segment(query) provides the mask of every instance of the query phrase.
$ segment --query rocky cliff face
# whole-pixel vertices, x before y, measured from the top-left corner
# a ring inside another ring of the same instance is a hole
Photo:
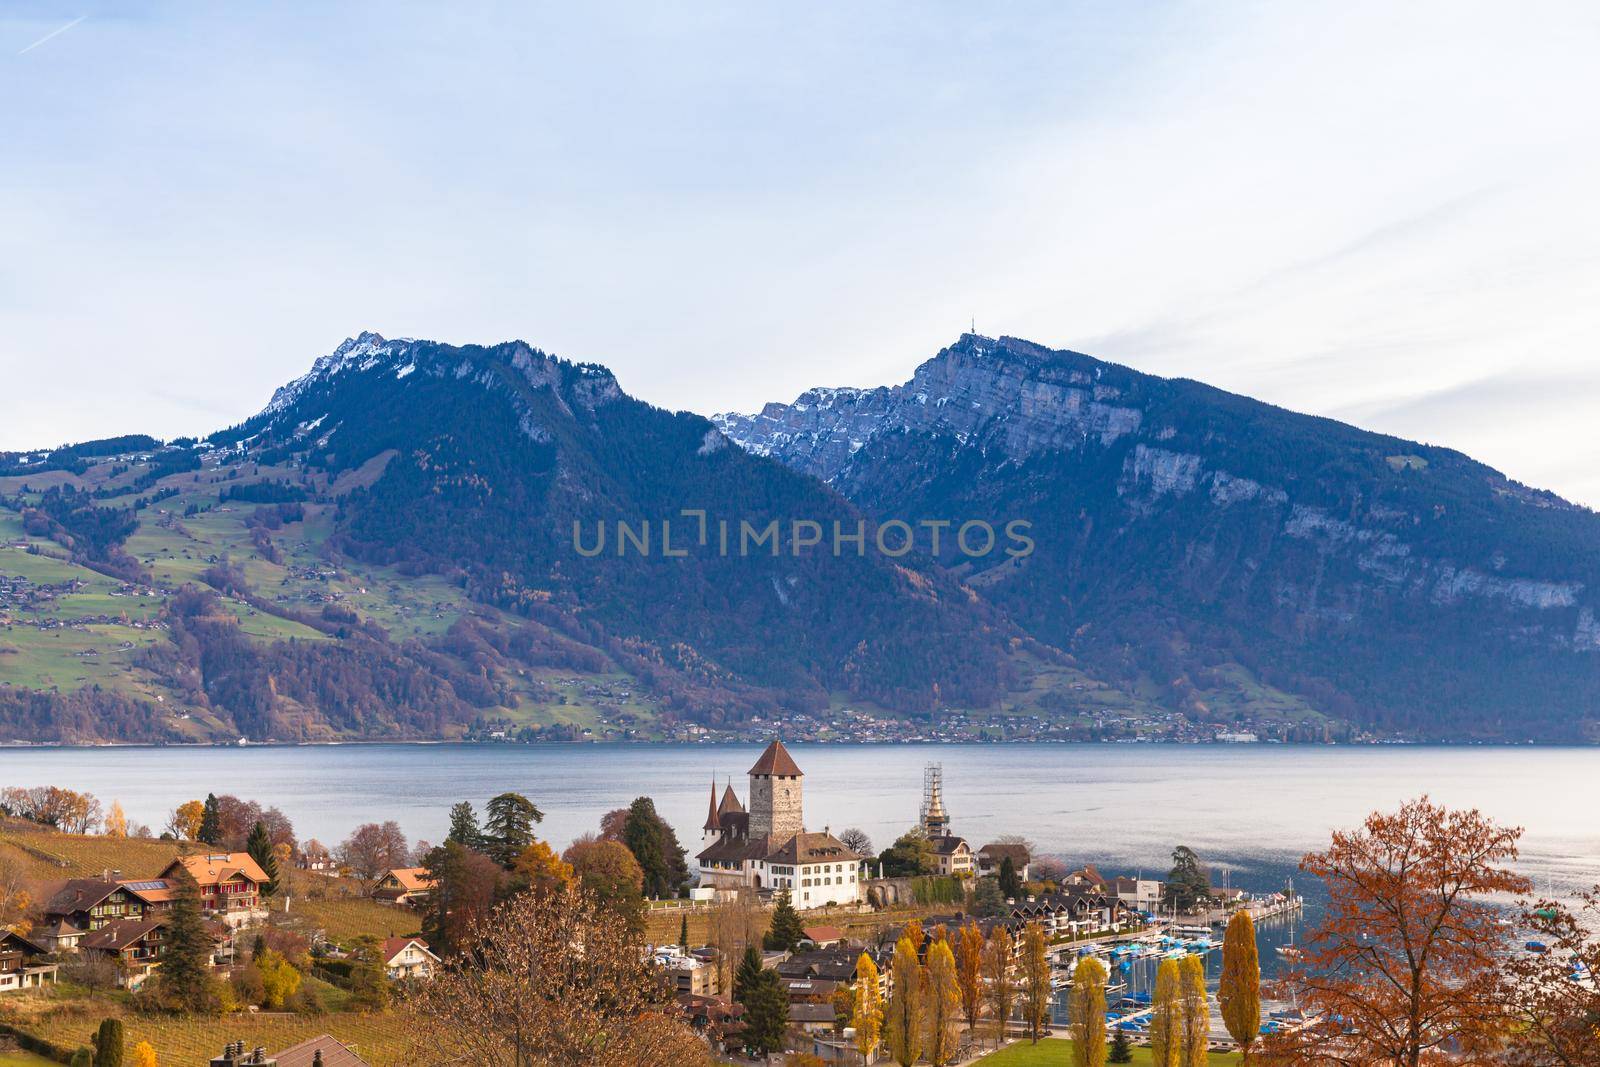
[[[1600,592],[1600,518],[1547,493],[1531,490],[1460,454],[1292,413],[1188,381],[1159,379],[1086,356],[1013,339],[965,335],[894,388],[814,390],[753,416],[719,415],[716,424],[737,443],[824,479],[880,517],[1029,517],[1039,549],[1025,566],[944,556],[1036,635],[1107,665],[1120,646],[1177,648],[1188,663],[1168,664],[1166,651],[1143,656],[1147,668],[1191,674],[1209,657],[1253,658],[1259,671],[1333,709],[1430,732],[1517,731],[1520,718],[1574,727],[1600,717],[1600,658],[1594,619]]]

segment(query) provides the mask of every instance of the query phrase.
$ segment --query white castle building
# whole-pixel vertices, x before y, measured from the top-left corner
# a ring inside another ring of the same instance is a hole
[[[719,803],[713,779],[708,815],[703,834],[704,849],[696,856],[700,871],[700,885],[723,889],[788,890],[795,907],[814,908],[829,904],[853,904],[861,899],[859,857],[829,833],[809,833],[804,828],[802,782],[804,775],[781,742],[773,740],[749,772],[749,808],[747,812],[728,783]]]

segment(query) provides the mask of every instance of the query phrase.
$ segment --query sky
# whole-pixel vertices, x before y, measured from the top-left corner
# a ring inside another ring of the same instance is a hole
[[[362,330],[460,343],[521,339],[562,357],[608,364],[630,393],[673,410],[750,410],[813,386],[894,384],[969,327],[1033,340],[1467,452],[1518,479],[1600,507],[1600,63],[1600,6],[1588,3],[903,3],[323,4],[13,2],[0,6],[0,449],[32,448],[121,433],[200,434],[242,420],[315,359]]]

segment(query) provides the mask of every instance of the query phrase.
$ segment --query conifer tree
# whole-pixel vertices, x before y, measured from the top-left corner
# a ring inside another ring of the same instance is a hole
[[[689,946],[689,939],[687,921],[687,912],[680,917],[679,944],[686,952]]]
[[[1180,1067],[1183,1038],[1182,1029],[1181,979],[1178,961],[1170,957],[1162,960],[1158,968],[1153,996],[1149,1030],[1152,1067]]]
[[[94,1044],[94,1067],[122,1067],[124,1059],[124,1027],[120,1020],[108,1018],[103,1020],[96,1032]]]
[[[1069,1021],[1073,1043],[1073,1061],[1076,1067],[1104,1067],[1106,1060],[1105,1025],[1107,971],[1103,963],[1095,957],[1086,955],[1080,958],[1074,970],[1069,997]]]
[[[1244,1059],[1248,1059],[1251,1046],[1260,1034],[1260,971],[1258,949],[1253,919],[1247,910],[1240,910],[1230,919],[1224,939],[1222,973],[1219,988],[1219,999],[1222,1017],[1229,1033],[1239,1046]]]
[[[482,845],[482,833],[476,813],[471,803],[467,801],[460,801],[450,809],[450,827],[446,838],[446,842],[454,842],[468,849],[479,849]]]
[[[1007,855],[1002,858],[998,876],[998,884],[1002,896],[1009,900],[1014,900],[1022,896],[1022,882],[1011,857]]]
[[[267,875],[267,881],[262,888],[262,892],[267,896],[275,895],[279,887],[279,869],[271,840],[263,823],[256,821],[246,842],[246,850]]]
[[[1133,1058],[1133,1050],[1131,1042],[1126,1032],[1119,1028],[1116,1032],[1109,1049],[1108,1062],[1115,1064],[1124,1064],[1131,1063]]]
[[[753,945],[749,945],[745,949],[734,975],[733,984],[733,997],[736,1002],[743,1003],[748,992],[763,970],[761,952]]]
[[[902,1067],[912,1067],[921,1056],[926,1027],[922,983],[922,967],[918,958],[916,945],[907,934],[898,941],[893,957],[891,993],[885,1013],[884,1042],[892,1059]]]
[[[792,905],[789,892],[786,888],[778,894],[770,927],[764,937],[764,945],[768,950],[793,952],[805,935],[799,915]]]
[[[504,868],[510,870],[519,855],[534,841],[533,825],[542,821],[543,813],[527,798],[517,793],[507,792],[496,796],[488,803],[484,844],[486,852]]]
[[[760,952],[753,946],[748,946],[735,975],[733,999],[744,1007],[745,1038],[747,1047],[754,1052],[765,1054],[781,1050],[788,1017],[787,995],[778,974],[763,967]]]
[[[1205,983],[1204,958],[1190,954],[1179,961],[1182,1014],[1182,1044],[1181,1067],[1207,1067],[1210,1025],[1210,1014]]]
[[[632,851],[644,874],[644,894],[656,897],[676,897],[688,881],[686,854],[670,825],[658,815],[651,797],[639,797],[630,805],[623,823],[621,835],[622,843]]]
[[[959,1021],[961,1010],[961,999],[956,964],[948,940],[939,938],[934,940],[928,950],[924,978],[924,1013],[927,1023],[926,1058],[936,1067],[945,1067],[955,1056],[959,1041]]]
[[[855,1042],[864,1062],[869,1061],[880,1046],[884,1012],[880,992],[880,972],[870,955],[864,952],[858,957],[856,973],[855,1008],[850,1022],[856,1032]]]
[[[69,1067],[93,1067],[94,1061],[93,1051],[88,1048],[79,1048],[73,1053],[69,1062]]]
[[[1034,921],[1026,927],[1023,939],[1022,975],[1021,989],[1025,1019],[1031,1041],[1036,1045],[1044,1031],[1051,1000],[1050,969],[1046,939],[1041,925]]]
[[[222,832],[220,806],[215,794],[209,792],[205,800],[199,829],[195,838],[202,843],[215,847],[222,843]]]
[[[201,910],[199,887],[192,875],[179,864],[171,880],[175,886],[166,929],[165,947],[157,977],[161,999],[172,1008],[185,1012],[208,1013],[219,1007],[210,971],[210,961],[213,949],[211,938],[205,928]]]

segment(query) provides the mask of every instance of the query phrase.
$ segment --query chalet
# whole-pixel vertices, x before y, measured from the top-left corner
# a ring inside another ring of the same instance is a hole
[[[47,900],[42,910],[47,927],[60,927],[83,932],[96,930],[114,921],[144,918],[149,904],[120,882],[109,879],[73,879],[59,884]]]
[[[231,928],[265,919],[266,911],[262,904],[262,888],[269,880],[267,875],[247,852],[219,854],[200,854],[176,858],[161,874],[159,881],[170,881],[180,868],[187,871],[199,886],[201,905],[204,912]]]
[[[1026,882],[1031,880],[1031,855],[1027,845],[1021,843],[993,842],[982,846],[975,855],[979,875],[998,876],[1005,859],[1009,858],[1020,880]]]
[[[415,906],[426,900],[434,885],[425,868],[420,867],[392,868],[382,876],[374,887],[371,895],[376,899],[394,904]]]
[[[441,961],[430,949],[426,941],[418,937],[393,937],[385,940],[382,947],[382,956],[389,979],[397,981],[411,979],[425,980],[431,978]]]
[[[57,979],[57,964],[46,961],[47,950],[35,942],[12,931],[0,931],[0,994],[42,987],[48,982],[53,985]]]
[[[976,870],[974,855],[967,841],[960,837],[948,834],[928,838],[937,866],[936,872],[939,876],[964,878],[973,876]]]
[[[87,934],[79,943],[79,952],[88,957],[101,956],[119,965],[118,985],[131,990],[137,990],[154,971],[165,948],[168,919],[162,915],[146,918],[119,919],[106,924]]]

